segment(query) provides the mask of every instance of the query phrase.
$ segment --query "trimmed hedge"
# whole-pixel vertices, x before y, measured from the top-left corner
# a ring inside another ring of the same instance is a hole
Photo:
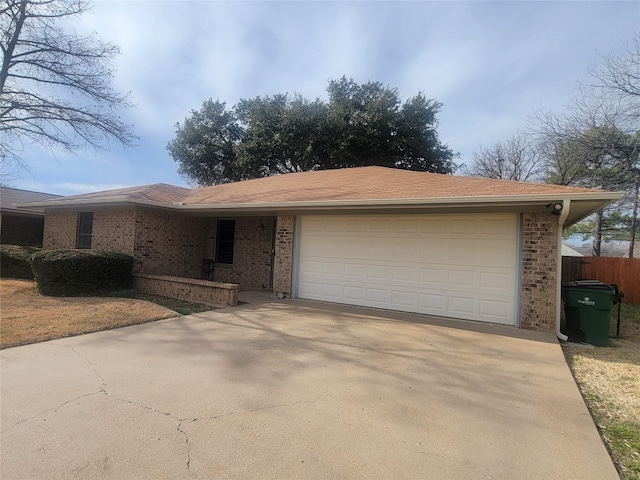
[[[97,252],[77,250],[47,250],[34,254],[32,262],[32,267],[39,292],[46,295],[57,296],[77,296],[89,294],[99,294],[115,290],[131,289],[133,285],[132,269],[133,265],[133,257],[124,254],[107,252]]]
[[[41,250],[35,247],[26,247],[15,245],[4,244],[0,246],[0,277],[5,278],[16,278],[33,280],[34,276],[31,266],[31,260],[34,253]]]

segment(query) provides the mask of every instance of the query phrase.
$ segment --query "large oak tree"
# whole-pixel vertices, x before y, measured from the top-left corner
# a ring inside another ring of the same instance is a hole
[[[328,101],[309,100],[298,94],[282,94],[240,100],[231,110],[219,101],[207,100],[182,123],[176,124],[176,136],[167,146],[168,151],[179,164],[179,172],[200,186],[292,172],[374,165],[441,173],[453,173],[456,167],[452,150],[440,141],[437,131],[437,117],[441,104],[419,93],[403,102],[396,88],[385,87],[379,81],[360,84],[343,77],[329,82]]]

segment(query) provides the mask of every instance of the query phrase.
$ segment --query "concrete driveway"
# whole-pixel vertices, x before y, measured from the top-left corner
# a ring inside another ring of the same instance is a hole
[[[554,337],[501,327],[297,301],[244,304],[245,306],[1,351],[1,475],[3,479],[147,479],[288,478],[571,479],[617,479],[617,475],[577,389]]]

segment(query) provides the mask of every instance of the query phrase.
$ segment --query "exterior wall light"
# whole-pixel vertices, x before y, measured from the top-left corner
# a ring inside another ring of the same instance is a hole
[[[560,202],[557,202],[553,203],[548,203],[545,208],[549,208],[551,211],[550,213],[554,215],[559,216],[563,208],[563,204]]]

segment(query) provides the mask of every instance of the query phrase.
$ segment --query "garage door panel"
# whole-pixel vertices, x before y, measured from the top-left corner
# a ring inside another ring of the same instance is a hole
[[[392,305],[396,308],[402,307],[402,309],[409,308],[413,308],[416,303],[415,294],[411,292],[403,291],[392,291],[391,300]]]
[[[309,235],[324,232],[324,217],[307,217],[305,220],[305,234]]]
[[[481,299],[479,301],[479,315],[492,318],[499,318],[504,319],[508,318],[511,306],[510,302],[501,301],[497,300]]]
[[[344,231],[350,233],[364,233],[368,232],[368,221],[362,218],[356,218],[350,217],[349,221],[345,223],[344,227]]]
[[[432,293],[422,293],[418,295],[418,301],[419,313],[431,313],[436,315],[440,315],[446,313],[446,298],[443,294],[434,292]]]
[[[322,262],[317,260],[309,259],[303,264],[301,272],[305,277],[308,275],[318,274],[322,274]]]
[[[343,289],[341,285],[337,285],[333,284],[327,282],[322,284],[321,293],[323,299],[336,301],[337,300],[339,301],[343,299]]]
[[[420,243],[420,247],[413,259],[418,262],[437,262],[449,257],[447,245],[441,240],[431,239],[425,239]]]
[[[448,281],[448,276],[446,271],[442,269],[432,268],[420,268],[420,285],[423,287],[427,287],[430,285],[441,286]]]
[[[349,280],[357,280],[361,281],[366,279],[367,268],[366,264],[358,263],[344,263],[344,271],[345,277]]]
[[[360,258],[367,258],[367,249],[366,245],[367,239],[361,237],[351,236],[343,240],[341,247],[339,251],[335,252],[335,255],[345,260],[348,260]]]
[[[423,215],[389,216],[345,216],[338,221],[326,216],[306,216],[301,218],[301,226],[298,264],[298,297],[474,320],[511,324],[515,323],[517,268],[517,215],[503,215],[469,216]]]
[[[447,301],[448,307],[448,312],[455,314],[466,316],[473,315],[476,310],[476,302],[475,298],[464,296],[466,297],[452,295],[448,295]]]
[[[497,237],[501,236],[511,238],[513,230],[517,227],[517,219],[513,216],[503,216],[499,217],[491,216],[485,216],[480,219],[479,230],[481,234],[493,237]]]
[[[478,246],[476,245],[470,244],[468,240],[449,240],[448,248],[447,263],[458,265],[471,265],[475,263],[478,256]]]
[[[391,267],[387,265],[369,265],[367,269],[367,277],[369,280],[387,282],[391,280]]]
[[[366,297],[367,301],[378,304],[383,305],[388,305],[390,302],[390,296],[391,292],[387,290],[380,288],[374,288],[370,287],[366,289]]]
[[[479,287],[483,290],[494,290],[503,291],[513,284],[515,280],[513,272],[480,272],[479,277]]]
[[[346,220],[342,217],[334,216],[336,217],[325,217],[324,226],[324,231],[328,233],[340,233],[344,232],[345,228],[345,224]]]
[[[393,225],[393,233],[401,235],[407,233],[417,233],[419,227],[418,220],[414,218],[409,219],[402,219],[394,220]]]
[[[418,219],[419,232],[424,233],[430,234],[434,236],[440,235],[444,235],[448,232],[448,227],[447,220],[443,217],[433,216],[431,217],[425,217]]]
[[[392,259],[396,261],[412,261],[415,257],[415,252],[419,250],[421,246],[420,241],[416,239],[411,239],[399,238],[394,241],[393,246],[393,252]]]
[[[358,304],[365,300],[365,290],[363,287],[353,286],[345,286],[343,291],[345,303],[350,303],[357,302],[354,304]]]
[[[395,282],[406,282],[413,285],[419,280],[419,272],[417,268],[412,266],[393,266],[392,269],[392,280]]]
[[[344,274],[344,264],[341,262],[323,262],[322,267],[322,271],[324,275],[336,275],[342,277]]]
[[[369,224],[369,233],[389,233],[393,232],[393,218],[372,218]]]
[[[389,241],[384,238],[369,238],[366,244],[366,249],[361,249],[361,254],[366,253],[367,254],[366,258],[372,259],[376,259],[380,260],[385,259],[392,260],[392,253],[390,252],[390,248]]]
[[[478,281],[476,277],[476,272],[471,270],[450,270],[448,276],[448,286],[453,287],[471,288],[474,289],[478,286]]]
[[[514,265],[515,255],[512,251],[513,241],[511,240],[495,240],[493,241],[485,241],[479,244],[478,259],[478,264],[485,266],[503,266],[510,267]]]
[[[478,229],[477,220],[473,219],[466,218],[464,219],[454,219],[449,221],[448,226],[448,233],[459,235],[473,235],[477,234]]]
[[[303,298],[320,299],[321,293],[321,284],[319,283],[306,281],[304,282],[300,282],[299,287],[299,296]]]

